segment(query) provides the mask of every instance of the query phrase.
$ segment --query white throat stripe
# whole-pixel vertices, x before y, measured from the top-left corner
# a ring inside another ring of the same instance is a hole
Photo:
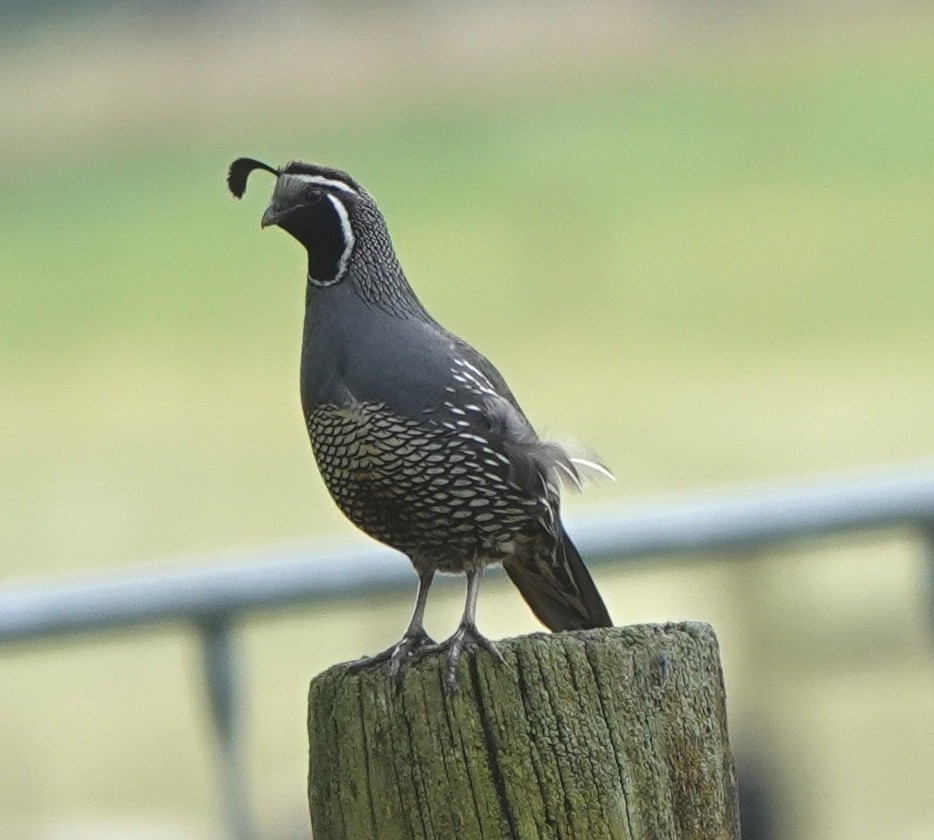
[[[327,197],[333,205],[341,223],[342,234],[344,239],[345,245],[343,252],[340,258],[334,282],[340,281],[346,271],[353,248],[355,243],[355,239],[347,210],[342,201],[334,195],[328,194]]]

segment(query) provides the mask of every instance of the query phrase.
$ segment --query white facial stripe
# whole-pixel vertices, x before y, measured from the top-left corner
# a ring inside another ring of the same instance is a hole
[[[315,184],[340,190],[354,196],[360,195],[347,184],[339,180],[327,178],[323,176],[295,173],[287,173],[288,177],[292,177],[307,183]]]
[[[344,250],[340,258],[334,282],[339,281],[343,276],[346,270],[355,243],[355,239],[347,210],[342,201],[334,195],[328,194],[327,197],[334,207],[337,214],[340,220],[342,232],[345,244]]]

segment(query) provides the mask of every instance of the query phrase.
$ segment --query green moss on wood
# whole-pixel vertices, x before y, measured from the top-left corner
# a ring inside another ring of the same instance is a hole
[[[484,652],[464,656],[458,669],[459,691],[450,697],[443,691],[444,656],[428,657],[405,672],[399,687],[391,685],[381,667],[351,673],[338,664],[312,680],[309,705],[310,768],[309,797],[315,840],[450,840],[604,840],[659,840],[739,840],[736,787],[727,736],[723,685],[716,639],[709,625],[691,624],[649,625],[565,634],[538,634],[497,643],[507,662],[501,666]]]

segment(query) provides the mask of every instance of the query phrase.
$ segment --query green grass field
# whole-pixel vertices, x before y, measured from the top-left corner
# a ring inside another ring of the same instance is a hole
[[[455,99],[323,120],[301,109],[220,137],[122,136],[22,171],[14,159],[0,162],[0,529],[5,580],[126,565],[230,547],[349,532],[314,472],[298,406],[297,369],[303,298],[303,258],[290,238],[258,228],[271,185],[257,175],[240,204],[229,197],[222,181],[230,159],[247,153],[277,163],[300,156],[350,169],[379,199],[412,283],[436,317],[484,350],[501,368],[535,423],[592,445],[618,473],[618,484],[593,490],[588,499],[630,498],[730,482],[857,468],[931,456],[934,421],[934,107],[934,56],[926,26],[892,22],[831,37],[787,36],[673,52],[663,58],[520,84],[512,91],[481,89]],[[19,653],[3,663],[0,698],[9,725],[0,739],[11,784],[0,784],[0,814],[113,810],[168,813],[195,824],[210,818],[210,773],[202,746],[196,654],[180,632],[139,645],[134,640]],[[392,600],[355,617],[345,611],[290,622],[260,622],[248,644],[257,788],[265,823],[272,826],[302,796],[302,683],[335,655],[390,643],[408,608]],[[608,583],[619,620],[671,616],[664,600],[629,603],[630,580]],[[500,634],[532,630],[532,620],[491,618],[516,600],[504,591],[480,606]],[[719,572],[702,570],[700,591],[716,592]]]
[[[411,279],[432,311],[496,360],[539,425],[592,443],[620,474],[614,493],[629,495],[749,478],[859,466],[929,454],[934,406],[930,372],[934,302],[934,181],[930,164],[934,110],[922,106],[934,72],[926,37],[905,35],[895,51],[864,36],[830,51],[802,44],[752,57],[731,51],[518,92],[514,97],[468,100],[343,128],[307,122],[286,135],[261,132],[182,148],[167,138],[95,149],[95,154],[26,172],[3,170],[0,364],[5,392],[0,414],[0,489],[12,573],[106,565],[178,551],[342,530],[312,476],[294,393],[302,302],[302,258],[293,242],[257,226],[270,187],[257,177],[242,205],[224,193],[224,166],[237,154],[314,157],[350,168],[380,199]]]

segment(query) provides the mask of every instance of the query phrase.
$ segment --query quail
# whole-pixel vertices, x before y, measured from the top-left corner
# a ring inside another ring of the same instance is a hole
[[[251,158],[238,158],[230,167],[226,183],[235,197],[243,197],[249,173],[259,168],[276,176],[275,187],[260,226],[279,226],[307,250],[307,280],[300,380],[302,408],[316,462],[331,496],[344,514],[368,535],[407,555],[419,578],[413,617],[400,641],[382,653],[359,661],[362,666],[384,661],[394,679],[408,661],[430,651],[446,651],[445,686],[455,689],[457,663],[465,647],[481,647],[500,658],[495,646],[478,631],[474,618],[483,567],[499,562],[539,620],[553,632],[611,626],[612,621],[593,581],[560,521],[559,478],[579,488],[584,471],[608,472],[594,457],[539,438],[500,373],[485,357],[430,316],[413,291],[396,256],[383,215],[368,192],[346,172],[297,160],[277,169]],[[428,590],[436,572],[464,573],[467,581],[465,609],[456,633],[438,645],[422,629]]]

